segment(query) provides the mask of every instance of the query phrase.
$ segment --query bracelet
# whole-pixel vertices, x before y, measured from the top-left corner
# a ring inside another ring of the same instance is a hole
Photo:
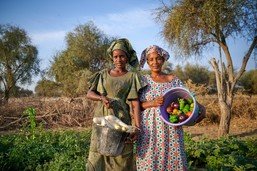
[[[136,130],[140,132],[141,131],[140,127],[136,126],[134,126]]]
[[[154,106],[155,101],[153,99],[151,102],[152,107],[153,106]]]
[[[99,101],[102,101],[102,96],[99,96]]]

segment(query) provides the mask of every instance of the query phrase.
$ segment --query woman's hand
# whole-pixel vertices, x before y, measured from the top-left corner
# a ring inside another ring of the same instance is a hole
[[[105,96],[100,96],[101,98],[101,100],[105,107],[108,109],[111,107],[110,104],[110,99]]]
[[[163,96],[159,96],[157,97],[153,100],[151,102],[153,107],[157,107],[162,105],[164,101],[164,97]]]
[[[126,140],[126,143],[133,143],[138,139],[138,135],[140,131],[140,130],[138,127],[135,131],[135,132],[129,134],[129,135]]]
[[[163,105],[164,101],[164,97],[163,96],[159,96],[157,97],[153,100],[145,101],[140,103],[141,109],[144,110],[148,108],[154,107],[158,107],[162,105]]]
[[[198,103],[199,111],[199,116],[197,118],[195,123],[198,123],[202,121],[206,116],[206,108],[202,105]]]

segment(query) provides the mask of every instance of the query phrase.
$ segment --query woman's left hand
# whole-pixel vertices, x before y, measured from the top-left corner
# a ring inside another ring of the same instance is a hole
[[[131,133],[130,134],[127,138],[126,143],[133,143],[138,139],[138,135],[140,131],[139,129],[136,129],[135,132]]]
[[[110,99],[105,96],[101,96],[101,100],[105,107],[108,109],[111,107],[110,104]]]
[[[161,106],[162,105],[164,101],[164,97],[163,96],[159,96],[157,97],[152,101],[152,105],[155,107]]]
[[[196,123],[198,123],[202,121],[206,116],[206,108],[202,105],[198,103],[199,111],[199,115],[196,121]]]

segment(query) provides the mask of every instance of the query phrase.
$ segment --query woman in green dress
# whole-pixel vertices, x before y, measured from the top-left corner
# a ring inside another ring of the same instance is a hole
[[[132,118],[133,116],[135,126],[139,127],[140,122],[139,118],[140,110],[138,98],[138,91],[141,87],[140,81],[137,73],[126,70],[126,65],[129,64],[134,67],[138,66],[138,60],[135,52],[130,43],[127,39],[118,39],[112,43],[107,52],[110,58],[113,60],[114,68],[110,69],[105,69],[93,75],[90,81],[90,86],[89,90],[87,94],[87,98],[98,102],[95,110],[94,117],[98,117],[110,115],[114,115],[126,124],[131,125],[132,123]],[[100,154],[97,150],[97,136],[96,127],[94,124],[92,127],[91,143],[90,146],[89,154],[86,167],[88,171],[104,171],[108,170],[113,171],[129,171],[133,170],[134,163],[133,160],[133,143],[126,143],[120,155],[116,156],[107,156]],[[130,138],[133,142],[137,138],[136,134],[131,134]],[[132,112],[130,109],[129,102],[131,102],[131,106]],[[131,117],[130,112],[134,115]]]

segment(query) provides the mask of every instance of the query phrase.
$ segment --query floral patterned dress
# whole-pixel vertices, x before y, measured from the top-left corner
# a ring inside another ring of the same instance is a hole
[[[185,153],[183,135],[183,130],[181,126],[176,127],[170,126],[164,123],[160,117],[160,111],[159,107],[154,107],[145,109],[141,114],[141,130],[137,144],[137,153],[136,162],[138,171],[176,171],[187,170],[186,154]],[[158,96],[164,95],[164,92],[173,87],[182,86],[184,85],[178,78],[174,78],[171,82],[164,83],[160,83],[154,82],[150,75],[142,76],[143,83],[144,82],[148,85],[141,90],[140,101],[146,101],[155,99]]]

